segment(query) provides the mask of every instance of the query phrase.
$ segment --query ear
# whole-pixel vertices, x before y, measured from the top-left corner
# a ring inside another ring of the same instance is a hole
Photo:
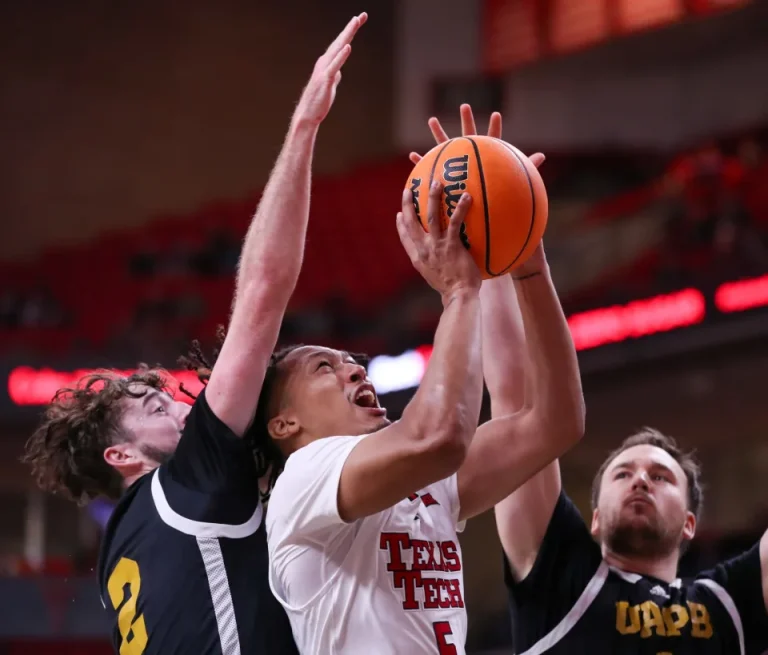
[[[600,529],[599,514],[599,510],[595,509],[593,512],[591,526],[590,531],[593,537],[599,537]]]
[[[301,427],[296,417],[289,414],[279,414],[268,421],[268,430],[271,437],[276,440],[281,440],[289,438],[295,435],[300,431]]]
[[[689,541],[693,539],[695,535],[697,523],[695,515],[691,512],[687,512],[682,534],[684,540]]]
[[[109,465],[117,470],[123,477],[127,477],[136,473],[143,465],[143,460],[140,455],[132,445],[128,442],[123,442],[109,446],[105,449],[103,455],[104,459]]]

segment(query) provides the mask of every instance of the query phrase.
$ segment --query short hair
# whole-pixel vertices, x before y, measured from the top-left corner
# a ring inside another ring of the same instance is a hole
[[[688,496],[688,510],[692,512],[698,521],[700,516],[703,502],[703,491],[700,479],[701,475],[700,466],[692,453],[683,452],[679,447],[674,439],[653,428],[645,427],[640,431],[624,440],[620,446],[611,452],[598,471],[593,481],[592,488],[591,502],[593,511],[597,508],[603,476],[607,468],[618,455],[630,448],[641,445],[649,445],[657,447],[668,453],[682,468],[687,478]]]
[[[80,505],[102,495],[115,501],[123,492],[123,479],[117,470],[104,460],[104,451],[108,446],[129,440],[132,435],[119,424],[126,407],[121,402],[125,397],[137,398],[147,394],[147,389],[136,390],[135,385],[141,385],[162,391],[167,391],[166,379],[162,371],[141,366],[138,372],[129,376],[122,376],[110,371],[102,371],[82,377],[74,387],[59,389],[45,411],[39,426],[27,441],[22,461],[30,466],[38,485],[44,490],[67,497]]]
[[[251,448],[256,462],[256,472],[259,478],[267,477],[266,490],[261,492],[263,501],[268,500],[275,483],[285,464],[286,458],[269,433],[269,422],[272,417],[272,399],[279,377],[281,363],[294,351],[306,345],[296,344],[277,349],[270,357],[262,385],[253,422],[244,436]],[[202,351],[199,341],[194,340],[188,354],[179,358],[179,363],[189,369],[197,372],[198,377],[203,384],[207,384],[213,367],[217,359],[226,335],[225,328],[221,325],[217,329],[217,346],[213,351],[212,359],[208,360]],[[370,358],[366,354],[348,353],[361,366],[367,367]],[[182,385],[181,390],[194,398]]]

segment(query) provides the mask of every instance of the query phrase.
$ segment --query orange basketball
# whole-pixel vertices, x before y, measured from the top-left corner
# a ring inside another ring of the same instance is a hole
[[[536,168],[522,152],[502,140],[485,136],[467,136],[454,138],[431,149],[414,168],[406,186],[412,190],[416,213],[423,228],[427,230],[428,190],[433,180],[437,178],[444,186],[440,205],[440,220],[445,227],[463,191],[470,193],[473,201],[461,230],[462,240],[476,261],[484,279],[502,275],[525,262],[537,247],[545,230],[548,214],[548,200],[545,186]]]

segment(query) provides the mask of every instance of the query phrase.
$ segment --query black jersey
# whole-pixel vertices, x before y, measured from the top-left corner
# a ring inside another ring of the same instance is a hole
[[[617,653],[635,655],[761,655],[768,647],[768,615],[763,598],[759,544],[737,558],[727,561],[693,579],[675,581],[670,584],[657,579],[614,569],[603,561],[599,545],[594,541],[578,511],[565,494],[561,493],[533,568],[524,580],[515,583],[505,557],[505,580],[509,593],[515,651],[519,655],[605,655]]]
[[[124,494],[109,521],[100,554],[98,570],[102,602],[110,615],[114,648],[122,655],[291,655],[297,654],[287,616],[269,589],[267,543],[254,460],[246,443],[229,430],[210,410],[203,391],[192,407],[175,454],[167,463],[136,481]]]

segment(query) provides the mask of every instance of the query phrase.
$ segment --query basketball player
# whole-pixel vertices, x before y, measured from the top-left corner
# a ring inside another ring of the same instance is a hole
[[[98,569],[102,600],[111,618],[114,649],[124,655],[220,654],[224,655],[296,653],[287,617],[268,589],[268,557],[258,478],[266,472],[257,468],[249,440],[260,390],[286,307],[299,275],[309,211],[311,163],[318,128],[330,110],[353,37],[368,16],[354,17],[320,58],[295,110],[286,139],[244,243],[228,333],[207,386],[192,406],[174,400],[160,371],[146,370],[126,378],[108,374],[87,376],[75,389],[61,389],[45,413],[44,421],[28,443],[26,457],[42,487],[82,502],[100,495],[119,500],[106,530]]]
[[[672,439],[655,430],[645,429],[625,440],[603,463],[593,483],[591,527],[587,527],[575,507],[562,490],[558,463],[556,459],[495,507],[496,521],[505,556],[505,580],[509,593],[515,650],[520,655],[570,655],[576,653],[673,655],[758,655],[768,650],[768,532],[751,550],[687,581],[676,578],[679,557],[694,535],[702,501],[698,466],[690,456],[680,451]],[[508,277],[486,281],[482,291],[484,374],[491,398],[492,419],[516,412],[540,392],[533,366],[526,376],[522,365],[511,371],[506,361],[525,362],[533,356],[532,334],[521,318],[513,283]],[[475,133],[470,108],[461,108],[465,133]],[[430,125],[438,140],[447,138],[434,118]],[[490,136],[501,138],[501,120],[491,124]],[[549,437],[544,433],[528,437],[536,441]]]
[[[582,436],[583,404],[574,347],[541,249],[515,272],[527,328],[531,333],[531,358],[537,381],[537,404],[477,428],[482,391],[478,365],[480,360],[480,277],[474,262],[460,243],[459,230],[470,201],[464,195],[444,232],[437,217],[442,191],[438,183],[428,190],[429,234],[419,227],[410,192],[406,190],[397,223],[401,239],[416,268],[443,298],[444,310],[434,339],[434,349],[422,383],[398,422],[390,423],[363,368],[345,353],[318,347],[300,347],[278,355],[272,385],[263,389],[261,404],[264,429],[288,460],[271,496],[267,525],[273,591],[288,611],[300,653],[463,653],[467,630],[461,551],[457,536],[465,520],[491,508]]]

